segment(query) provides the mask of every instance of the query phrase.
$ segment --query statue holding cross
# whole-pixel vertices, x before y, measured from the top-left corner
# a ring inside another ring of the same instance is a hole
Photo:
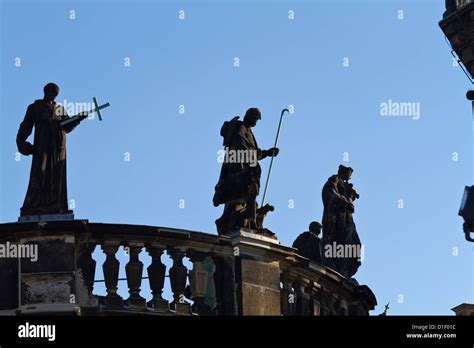
[[[68,209],[66,169],[66,134],[71,132],[77,125],[91,113],[97,112],[101,121],[100,110],[110,105],[108,103],[99,107],[94,97],[95,108],[72,117],[68,116],[63,106],[56,104],[55,99],[59,93],[59,86],[53,83],[48,83],[44,88],[44,98],[36,101],[28,106],[25,117],[18,130],[16,141],[19,152],[25,156],[33,155],[29,183],[26,195],[20,214],[20,221],[30,221],[24,217],[51,215],[60,215],[72,217],[72,211]],[[27,141],[33,130],[33,126],[35,130],[33,144]]]

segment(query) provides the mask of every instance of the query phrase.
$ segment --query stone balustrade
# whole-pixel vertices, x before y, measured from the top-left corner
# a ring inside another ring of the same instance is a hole
[[[36,262],[28,258],[0,258],[0,283],[4,289],[0,294],[0,314],[32,314],[65,313],[87,315],[334,315],[366,315],[377,303],[369,287],[359,285],[334,271],[297,255],[295,249],[281,245],[273,239],[249,233],[243,230],[237,231],[231,236],[220,236],[197,232],[170,228],[135,225],[92,223],[86,220],[61,221],[0,224],[0,245],[38,246],[38,258]],[[121,265],[117,253],[121,246],[126,249],[128,260],[124,266],[126,279],[119,279]],[[129,296],[122,298],[118,293],[119,281],[126,281]],[[99,282],[105,282],[105,294],[97,295],[93,287]],[[106,260],[99,266],[93,256],[100,250]],[[147,254],[151,260],[147,269],[139,258]],[[144,281],[149,287],[148,301],[143,296]],[[102,267],[103,279],[98,279],[96,272],[97,267]],[[165,292],[171,294],[170,298],[163,297]],[[189,270],[185,264],[192,264]]]

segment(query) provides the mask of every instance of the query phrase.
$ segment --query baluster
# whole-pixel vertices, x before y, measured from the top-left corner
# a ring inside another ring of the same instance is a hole
[[[140,294],[140,290],[142,278],[143,268],[143,263],[139,259],[139,255],[142,249],[143,244],[139,243],[128,243],[129,255],[129,261],[126,265],[125,270],[126,270],[127,284],[129,288],[129,297],[127,301],[128,306],[135,308],[139,308],[144,309],[146,306],[146,301]]]
[[[321,317],[321,294],[318,292],[314,292],[312,296],[311,297],[311,303],[310,305],[311,315],[319,317],[320,315]]]
[[[183,258],[186,252],[177,248],[169,248],[168,253],[173,261],[173,265],[169,271],[171,287],[173,294],[174,299],[170,306],[179,314],[190,314],[190,306],[185,300],[184,292],[186,288],[187,268],[183,264]]]
[[[121,297],[117,293],[117,289],[119,270],[119,261],[117,260],[115,255],[119,247],[120,242],[109,241],[105,241],[102,246],[102,249],[106,255],[106,259],[103,265],[103,269],[105,284],[107,290],[107,294],[105,299],[105,303],[107,307],[112,307],[114,308],[123,306],[123,302]]]
[[[82,273],[83,283],[87,290],[88,298],[83,299],[84,302],[89,304],[94,298],[93,291],[95,276],[96,265],[96,261],[92,258],[92,254],[95,248],[96,244],[91,242],[82,242],[78,248],[78,267]]]
[[[288,316],[295,315],[295,305],[297,300],[296,295],[292,288],[292,285],[295,279],[295,277],[291,275],[288,271],[284,271],[281,276],[281,280],[283,284],[283,288],[281,292],[281,310],[282,314]]]
[[[309,295],[306,291],[306,287],[302,279],[298,278],[295,288],[297,297],[296,306],[296,315],[305,316],[309,315],[310,300],[310,296]]]
[[[166,270],[166,266],[162,263],[161,259],[164,249],[153,245],[149,245],[145,248],[153,260],[147,269],[149,280],[150,288],[152,291],[153,298],[148,302],[148,306],[159,312],[168,312],[169,308],[168,300],[163,299],[162,295],[165,279]]]
[[[216,301],[214,281],[215,266],[211,258],[208,257],[203,253],[192,251],[188,251],[187,254],[193,264],[193,268],[189,275],[189,279],[191,290],[192,298],[194,302],[193,309],[197,314],[204,315],[211,315],[213,310],[216,305]]]

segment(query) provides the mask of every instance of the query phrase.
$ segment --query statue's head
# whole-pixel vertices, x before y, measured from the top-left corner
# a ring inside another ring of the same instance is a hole
[[[255,107],[251,108],[250,108],[247,110],[243,120],[244,124],[248,127],[254,127],[257,123],[257,121],[261,119],[261,113],[259,109]]]
[[[353,172],[353,170],[351,167],[347,167],[343,165],[339,165],[338,172],[338,176],[344,180],[348,180],[350,179]]]
[[[54,101],[54,100],[57,96],[59,93],[59,86],[56,84],[51,82],[47,84],[46,84],[43,89],[44,93],[44,100],[49,101]]]
[[[314,221],[310,223],[309,227],[309,231],[317,236],[321,233],[322,226],[319,222],[315,221]]]

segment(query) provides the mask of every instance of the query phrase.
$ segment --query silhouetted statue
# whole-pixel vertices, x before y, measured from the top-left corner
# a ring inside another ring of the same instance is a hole
[[[19,128],[16,140],[18,151],[25,156],[33,155],[29,183],[24,203],[21,209],[21,216],[52,214],[65,214],[72,213],[68,208],[66,173],[66,134],[73,130],[79,122],[74,122],[62,128],[58,122],[69,118],[62,106],[57,105],[54,101],[59,92],[59,87],[53,83],[48,83],[44,88],[44,98],[37,100],[28,106],[25,117]],[[27,141],[34,127],[35,129],[34,140],[33,144]]]
[[[343,275],[348,278],[352,277],[356,272],[361,263],[361,244],[352,215],[354,212],[354,200],[360,197],[354,189],[352,184],[348,182],[353,172],[352,168],[341,165],[339,167],[338,174],[330,177],[325,184],[322,190],[322,197],[324,208],[322,224],[323,228],[323,252],[324,264],[334,269]]]
[[[261,150],[258,145],[251,129],[261,118],[261,112],[256,108],[249,108],[241,122],[238,116],[224,123],[221,129],[221,134],[224,139],[223,143],[224,147],[222,159],[223,163],[213,199],[214,207],[225,203],[223,215],[216,222],[218,234],[224,234],[235,230],[240,227],[252,229],[264,234],[273,234],[262,226],[264,216],[269,211],[273,211],[273,207],[269,205],[259,208],[256,202],[260,187],[261,168],[258,161],[270,156],[278,156],[279,148],[272,148],[268,150]]]
[[[293,243],[292,247],[298,249],[298,254],[309,259],[318,263],[322,263],[322,246],[321,240],[319,236],[321,232],[322,225],[318,222],[314,221],[309,226],[309,231],[300,234]]]

